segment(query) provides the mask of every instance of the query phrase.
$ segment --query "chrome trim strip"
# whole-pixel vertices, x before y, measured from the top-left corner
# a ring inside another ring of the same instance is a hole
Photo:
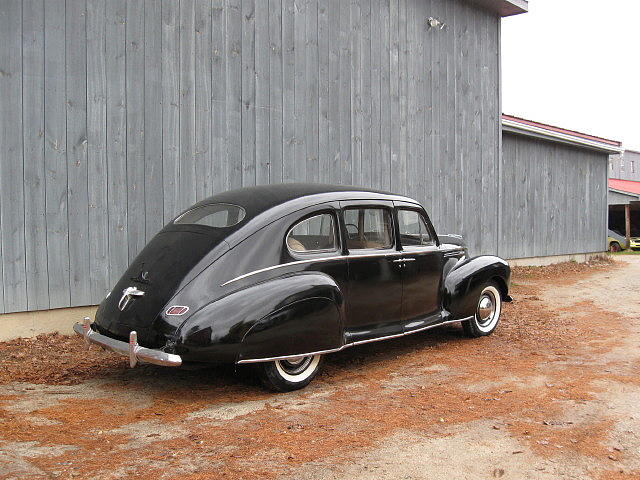
[[[103,348],[128,357],[132,367],[136,365],[138,361],[164,366],[171,366],[176,367],[182,364],[181,356],[139,346],[137,342],[137,335],[135,331],[130,332],[130,337],[129,342],[121,341],[102,335],[90,328],[88,321],[86,317],[83,324],[76,323],[73,328],[76,334],[83,337],[87,343],[93,343],[98,345]]]
[[[340,351],[351,346],[351,344],[347,344],[335,349],[324,350],[301,354],[273,357],[253,359],[247,359],[239,360],[235,363],[240,364],[245,364],[266,362],[280,360],[293,359],[299,357],[309,356],[323,354],[332,353]]]
[[[473,318],[472,316],[461,319],[451,320],[427,326],[421,328],[398,334],[358,341],[346,344],[338,348],[293,355],[273,357],[253,359],[245,359],[235,362],[238,364],[245,364],[266,362],[280,360],[290,359],[298,357],[317,355],[321,354],[334,353],[354,346],[386,340],[405,336],[442,326],[453,323],[467,321]]]
[[[222,287],[248,277],[272,270],[297,265],[311,263],[331,261],[351,258],[355,259],[359,258],[380,257],[404,255],[407,252],[390,252],[388,253],[366,254],[360,255],[356,254],[352,255],[343,255],[327,257],[320,257],[312,259],[294,261],[282,264],[275,265],[252,271],[229,280],[219,285]]]
[[[295,261],[263,268],[258,270],[252,271],[229,280],[225,282],[220,285],[222,287],[235,282],[254,275],[268,271],[280,268],[297,265],[315,262],[319,262],[337,260],[342,259],[347,257],[345,256],[334,256],[332,257],[322,257],[314,259],[304,260]]]

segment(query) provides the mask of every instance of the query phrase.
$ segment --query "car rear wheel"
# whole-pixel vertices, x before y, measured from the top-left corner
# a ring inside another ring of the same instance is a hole
[[[621,251],[621,247],[619,243],[617,242],[611,242],[609,248],[610,252],[619,252]]]
[[[284,392],[291,391],[303,388],[311,382],[318,372],[322,361],[322,355],[311,355],[279,360],[259,364],[259,371],[262,382],[268,388],[275,391]]]
[[[491,282],[484,286],[479,296],[477,303],[476,312],[473,318],[467,321],[462,322],[463,328],[466,335],[473,338],[490,335],[496,328],[499,322],[502,305],[502,298],[498,287],[495,283]]]

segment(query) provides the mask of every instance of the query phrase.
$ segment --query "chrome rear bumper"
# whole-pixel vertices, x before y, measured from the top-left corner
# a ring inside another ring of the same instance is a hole
[[[92,343],[98,345],[104,349],[129,357],[130,367],[135,367],[138,362],[142,362],[164,366],[171,366],[176,367],[182,365],[182,360],[179,355],[171,354],[156,350],[143,347],[137,344],[137,335],[135,331],[130,332],[130,338],[129,343],[117,340],[101,334],[92,329],[90,325],[90,320],[87,316],[82,324],[76,323],[73,328],[76,333],[84,338],[86,344],[88,345]]]

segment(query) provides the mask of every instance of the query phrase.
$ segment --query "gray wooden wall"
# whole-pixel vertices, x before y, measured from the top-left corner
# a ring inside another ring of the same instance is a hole
[[[179,211],[216,192],[247,185],[297,181],[325,182],[371,186],[411,195],[424,202],[440,232],[465,233],[476,253],[496,253],[498,240],[497,212],[499,135],[499,17],[462,0],[0,0],[0,313],[93,304],[99,302],[150,237]],[[434,16],[447,24],[444,30],[426,28],[426,18]]]
[[[503,157],[501,167],[501,185],[500,190],[501,216],[498,254],[506,258],[520,258],[555,255],[598,252],[606,250],[607,224],[608,215],[607,192],[608,155],[580,148],[505,132],[503,136]]]

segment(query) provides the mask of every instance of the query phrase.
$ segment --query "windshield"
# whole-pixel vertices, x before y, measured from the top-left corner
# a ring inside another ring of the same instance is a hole
[[[241,207],[229,204],[210,204],[197,207],[186,212],[175,219],[174,224],[194,224],[207,226],[215,228],[222,228],[234,226],[243,220],[245,216],[245,210]]]

